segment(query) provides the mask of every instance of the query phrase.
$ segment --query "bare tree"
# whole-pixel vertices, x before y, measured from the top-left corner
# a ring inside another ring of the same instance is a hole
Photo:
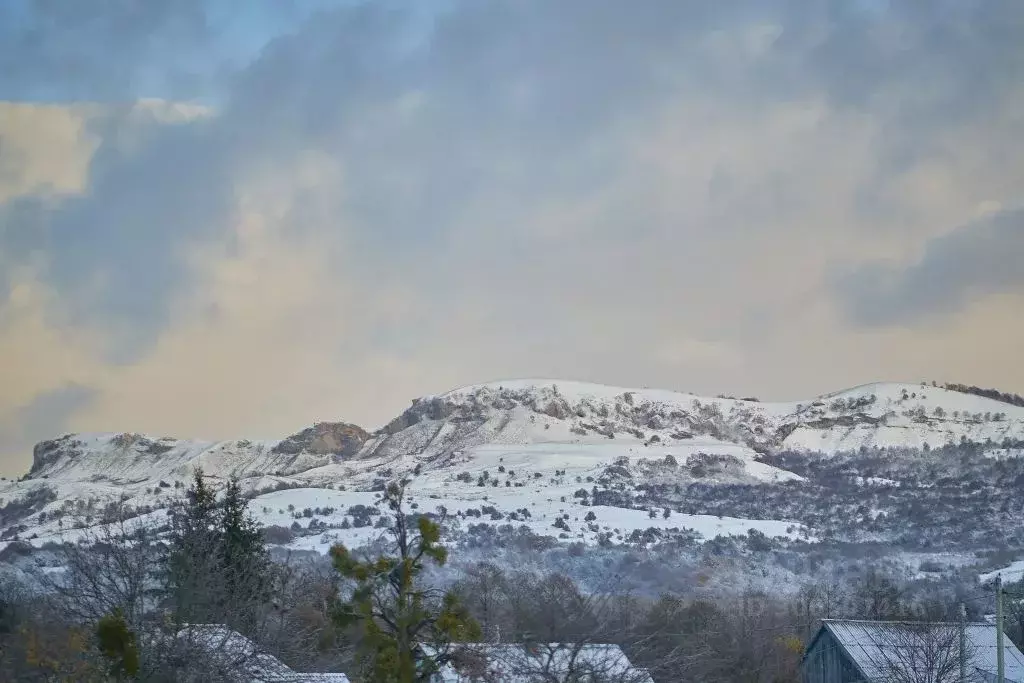
[[[159,579],[156,568],[162,563],[163,549],[151,527],[120,514],[116,522],[91,527],[74,540],[64,539],[58,551],[62,570],[41,577],[49,592],[59,598],[59,603],[70,619],[83,623],[94,623],[118,609],[131,629],[139,629],[159,599]]]
[[[203,680],[228,681],[214,664],[218,658],[217,643],[197,643],[174,635],[182,628],[174,613],[164,609],[168,592],[166,571],[167,550],[152,526],[134,516],[126,509],[108,514],[106,523],[84,528],[74,539],[65,537],[58,551],[60,570],[40,577],[46,593],[62,621],[77,628],[88,638],[91,631],[104,617],[116,613],[122,615],[127,626],[137,639],[141,666],[136,679],[147,682]],[[212,555],[214,548],[207,548],[206,555]]]
[[[0,679],[42,683],[55,680],[102,681],[102,667],[95,652],[90,651],[87,634],[84,629],[66,620],[56,601],[36,583],[26,583],[5,575],[0,582],[0,673]]]
[[[872,568],[854,582],[850,597],[852,616],[875,621],[906,618],[906,609],[902,590],[891,578]]]
[[[781,603],[766,593],[756,590],[746,590],[737,596],[727,599],[720,607],[723,611],[725,631],[717,639],[718,657],[725,660],[733,673],[734,679],[753,683],[768,682],[778,680],[795,680],[802,651],[802,641],[796,636],[793,621]]]
[[[644,624],[638,629],[641,646],[639,650],[630,648],[634,661],[650,669],[657,680],[681,680],[684,673],[692,680],[715,680],[715,676],[726,668],[718,654],[721,649],[722,635],[726,630],[724,614],[712,603],[705,601],[688,602],[677,596],[662,596],[647,611]]]
[[[227,601],[218,572],[221,541],[211,528],[192,535],[184,545],[188,550],[188,582],[174,581],[168,572],[170,548],[150,523],[132,516],[129,510],[109,514],[107,523],[86,528],[74,539],[65,538],[58,551],[61,570],[40,577],[58,620],[83,633],[87,642],[96,624],[107,615],[120,614],[137,640],[141,666],[138,681],[234,681],[244,671],[247,681],[258,681],[264,669],[274,674],[278,655],[303,665],[315,660],[319,650],[334,649],[336,637],[324,642],[323,629],[330,629],[329,600],[333,585],[326,571],[318,584],[313,573],[294,566],[276,565],[260,576],[252,575],[252,588],[236,579]],[[229,625],[237,612],[247,613],[245,639],[220,623]]]
[[[474,616],[480,625],[484,640],[500,642],[502,626],[507,628],[508,604],[507,598],[510,588],[504,571],[496,565],[486,562],[482,562],[467,569],[464,578],[455,586],[461,601]]]
[[[460,668],[466,679],[486,681],[527,680],[548,683],[636,683],[649,680],[649,674],[632,667],[621,646],[627,646],[633,651],[655,648],[655,640],[640,632],[647,608],[629,594],[619,594],[614,584],[591,592],[584,592],[567,576],[556,574],[539,577],[525,572],[507,576],[499,569],[490,565],[483,565],[470,570],[458,589],[475,615],[480,613],[489,627],[485,633],[492,642],[488,646],[470,647],[464,658],[469,664]],[[668,659],[673,653],[663,653]]]
[[[326,671],[351,670],[354,665],[354,653],[349,633],[337,627],[333,619],[333,612],[338,590],[337,574],[326,558],[299,562],[290,556],[283,559],[277,567],[277,579],[270,607],[260,634],[260,642],[276,655],[301,671]]]
[[[870,642],[862,647],[868,654],[875,673],[873,679],[883,683],[957,683],[960,679],[960,656],[970,663],[973,654],[968,640],[965,651],[961,656],[959,628],[957,624],[920,622],[884,622],[863,631]],[[969,682],[975,680],[972,667],[968,666],[967,674]]]
[[[1005,602],[1007,629],[1007,636],[1019,647],[1024,647],[1024,596],[1024,579],[1005,593],[1006,597]]]
[[[791,601],[790,610],[792,618],[796,623],[797,633],[805,642],[816,633],[821,624],[821,620],[834,618],[840,615],[843,599],[843,590],[835,579],[825,579],[820,581],[804,584],[796,593]]]

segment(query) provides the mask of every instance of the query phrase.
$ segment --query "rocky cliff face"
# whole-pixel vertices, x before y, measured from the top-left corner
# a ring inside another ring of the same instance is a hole
[[[763,403],[750,399],[704,398],[670,391],[634,390],[571,382],[521,380],[468,387],[443,394],[415,399],[410,407],[374,434],[347,422],[321,422],[277,442],[201,442],[128,433],[109,435],[71,434],[37,444],[28,478],[55,477],[77,480],[108,477],[133,480],[172,475],[199,463],[216,475],[299,474],[305,469],[348,460],[444,454],[491,442],[506,443],[627,438],[651,444],[679,443],[697,437],[706,437],[765,453],[788,449],[835,452],[876,445],[921,448],[966,442],[998,445],[1024,439],[1024,408],[980,397],[920,385],[870,384],[801,403]]]
[[[294,455],[304,452],[320,455],[332,455],[342,458],[350,457],[359,452],[371,435],[360,427],[352,424],[341,422],[321,422],[283,440],[274,446],[272,451],[276,453]]]
[[[77,448],[78,443],[71,434],[54,439],[40,442],[33,448],[33,462],[29,471],[28,476],[39,475],[62,460],[72,460],[78,457],[81,453]]]

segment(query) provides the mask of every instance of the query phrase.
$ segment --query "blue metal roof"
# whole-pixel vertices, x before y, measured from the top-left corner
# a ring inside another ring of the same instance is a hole
[[[825,620],[822,628],[828,630],[855,664],[869,680],[884,677],[880,674],[887,662],[909,661],[913,658],[893,656],[892,648],[911,646],[912,640],[905,637],[915,629],[924,627],[950,629],[956,629],[958,624],[925,624],[906,622],[886,622],[843,620]],[[981,678],[994,680],[996,672],[996,630],[994,624],[970,623],[964,626],[969,655],[968,669]],[[1024,656],[1008,638],[1004,636],[1004,651],[1005,679],[1007,683],[1024,683]]]

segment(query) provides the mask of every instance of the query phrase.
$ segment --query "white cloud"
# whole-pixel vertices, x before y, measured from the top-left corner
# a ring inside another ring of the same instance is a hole
[[[221,108],[147,101],[119,105],[115,117],[86,106],[0,105],[0,125],[18,133],[14,145],[1,148],[0,202],[42,194],[82,196],[81,212],[62,214],[59,236],[84,255],[58,263],[89,266],[61,280],[52,241],[13,279],[0,310],[0,348],[21,365],[0,401],[0,422],[41,396],[72,383],[94,390],[67,423],[81,429],[126,429],[213,437],[282,434],[319,418],[383,423],[413,396],[479,381],[527,374],[792,399],[869,379],[942,378],[1019,388],[1024,372],[1012,360],[1024,334],[1012,321],[1017,294],[1000,290],[961,302],[940,328],[919,324],[863,330],[840,314],[830,282],[832,272],[883,259],[913,264],[931,241],[1015,201],[1024,176],[1024,137],[1019,135],[1024,89],[991,62],[998,46],[976,44],[957,32],[941,47],[909,16],[893,17],[889,34],[838,25],[826,9],[790,16],[770,3],[740,3],[734,13],[687,16],[683,3],[594,3],[580,22],[573,3],[504,6],[461,5],[439,19],[438,42],[396,56],[393,15],[331,13],[267,48],[259,61],[232,79]],[[143,327],[148,333],[128,361],[109,359],[109,350]],[[959,63],[988,67],[991,80],[976,82],[956,70]],[[61,314],[84,290],[94,293],[73,317]],[[97,249],[71,239],[78,229],[103,242]],[[119,309],[106,300],[136,292],[138,298]]]

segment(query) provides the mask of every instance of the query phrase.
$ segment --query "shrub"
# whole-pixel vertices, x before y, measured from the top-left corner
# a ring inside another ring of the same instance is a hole
[[[271,525],[263,529],[264,538],[267,543],[283,545],[292,541],[295,537],[295,533],[290,529],[286,527],[278,525]],[[293,527],[299,523],[295,522]]]

